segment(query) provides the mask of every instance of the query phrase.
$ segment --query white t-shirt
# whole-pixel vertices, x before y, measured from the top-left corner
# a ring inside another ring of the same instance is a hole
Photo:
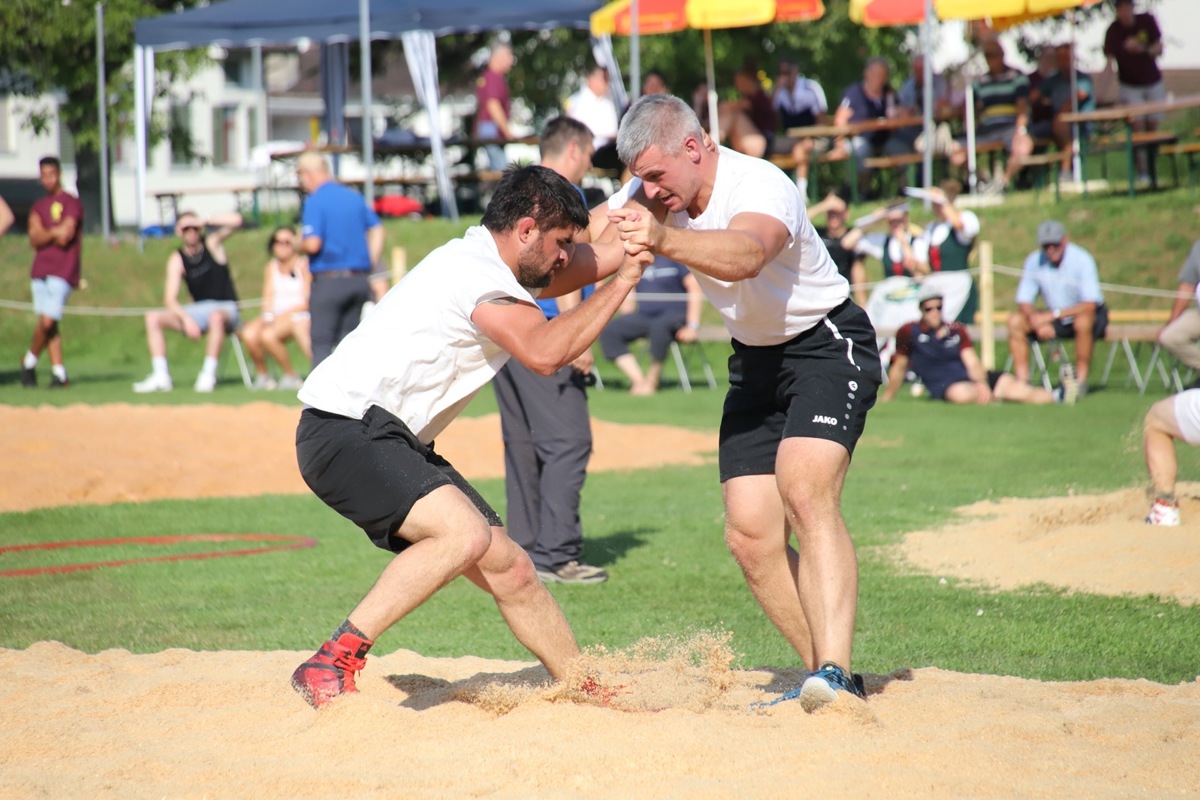
[[[618,132],[618,116],[614,102],[609,95],[596,96],[586,84],[575,94],[569,98],[566,108],[566,114],[587,126],[592,133],[594,146],[597,149],[615,140]]]
[[[667,214],[667,226],[700,231],[727,229],[732,218],[739,213],[760,213],[779,219],[792,234],[782,251],[754,277],[737,281],[720,280],[692,270],[710,303],[721,313],[732,336],[742,343],[758,347],[783,343],[818,324],[830,311],[849,298],[849,283],[839,272],[805,212],[802,198],[793,180],[772,163],[720,147],[713,192],[706,210],[694,220],[684,212]],[[610,198],[609,207],[622,207],[642,183],[636,177]]]
[[[478,390],[488,383],[511,355],[485,336],[470,319],[478,304],[506,296],[533,303],[531,292],[520,285],[500,256],[491,232],[480,226],[469,228],[465,235],[433,251],[378,303],[373,310],[308,377],[298,395],[305,405],[351,418],[361,418],[371,405],[378,405],[403,420],[422,443],[428,444],[459,414]]]

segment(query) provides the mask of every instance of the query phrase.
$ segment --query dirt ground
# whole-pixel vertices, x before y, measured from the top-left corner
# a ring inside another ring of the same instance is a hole
[[[814,793],[824,798],[1200,797],[1200,679],[1172,687],[1135,679],[1053,683],[923,668],[867,677],[869,703],[848,700],[808,716],[793,702],[754,707],[797,683],[795,669],[734,670],[725,635],[701,632],[683,640],[644,641],[627,652],[592,652],[578,667],[618,691],[603,704],[547,684],[544,670],[530,662],[427,658],[407,650],[371,658],[354,695],[316,714],[291,691],[285,676],[309,653],[168,651],[142,656],[115,649],[91,656],[49,641],[21,650],[0,649],[0,797],[431,797],[694,798],[789,797]],[[0,511],[59,505],[306,491],[293,464],[294,409],[259,402],[248,406],[0,408]],[[1096,593],[1151,593],[1189,604],[1200,602],[1199,486],[1184,486],[1184,527],[1165,532],[1144,527],[1145,495],[1136,489],[1099,497],[1005,500],[972,505],[948,528],[909,534],[895,553],[910,569],[1007,588],[1038,582]],[[595,470],[705,462],[716,448],[715,435],[654,426],[623,426],[596,420]],[[492,417],[456,420],[437,445],[470,478],[502,476],[498,419]]]

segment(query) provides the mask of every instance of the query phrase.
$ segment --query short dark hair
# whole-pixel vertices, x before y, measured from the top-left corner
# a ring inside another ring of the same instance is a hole
[[[45,156],[39,160],[39,168],[50,166],[61,172],[61,163],[59,158],[54,156]]]
[[[588,210],[578,189],[554,170],[536,165],[517,165],[506,169],[482,218],[481,224],[492,232],[510,231],[523,217],[532,217],[540,231],[569,227],[580,229],[587,227],[589,220]]]
[[[577,142],[584,149],[593,139],[593,133],[584,123],[563,114],[548,121],[543,128],[539,142],[539,151],[543,160],[549,157],[555,157],[564,153],[572,141]]]

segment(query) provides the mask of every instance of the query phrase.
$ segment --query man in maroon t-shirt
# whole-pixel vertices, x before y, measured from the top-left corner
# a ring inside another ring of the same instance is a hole
[[[508,44],[498,43],[492,47],[487,67],[477,80],[476,85],[477,108],[474,133],[475,138],[500,142],[485,145],[490,169],[498,171],[505,169],[507,162],[502,143],[512,139],[510,124],[511,97],[505,76],[511,71],[514,61],[512,49]]]
[[[31,345],[22,362],[22,386],[36,387],[36,366],[43,349],[48,349],[52,367],[51,388],[67,387],[68,379],[64,364],[62,339],[58,324],[62,317],[68,296],[80,283],[83,207],[76,197],[65,192],[61,185],[61,166],[58,158],[47,157],[40,159],[40,181],[47,194],[34,203],[29,216],[28,237],[35,252],[31,274],[31,285],[34,311],[37,317]]]
[[[1119,102],[1125,105],[1161,101],[1165,99],[1165,90],[1157,60],[1163,53],[1162,36],[1155,18],[1151,13],[1135,14],[1133,0],[1116,0],[1116,18],[1106,31],[1104,49],[1110,65],[1115,62],[1119,84]],[[1156,130],[1163,117],[1162,113],[1136,118],[1133,122],[1134,130]],[[1138,149],[1138,176],[1145,176],[1147,169],[1145,149]]]

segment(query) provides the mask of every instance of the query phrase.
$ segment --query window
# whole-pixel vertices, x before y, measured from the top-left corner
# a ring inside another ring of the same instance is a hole
[[[176,101],[171,104],[169,112],[169,124],[168,137],[171,154],[171,164],[177,166],[184,166],[192,164],[194,160],[193,140],[191,130],[190,106],[185,103]]]
[[[74,138],[65,122],[64,122],[61,115],[58,118],[58,137],[59,141],[58,152],[58,157],[63,164],[75,164],[76,160],[76,151]]]
[[[10,97],[6,96],[0,95],[0,152],[5,152],[13,149],[12,132],[12,103]]]
[[[233,106],[217,106],[212,109],[212,147],[213,165],[228,165],[233,164],[236,156],[236,128],[237,108]]]

